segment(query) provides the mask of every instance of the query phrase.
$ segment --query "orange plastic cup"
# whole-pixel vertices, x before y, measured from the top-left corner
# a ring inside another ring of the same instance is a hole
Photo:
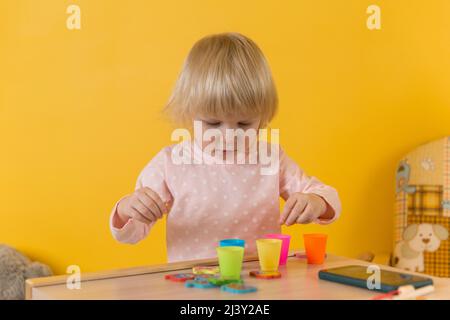
[[[325,258],[326,250],[327,234],[304,234],[303,239],[304,237],[304,245],[306,253],[307,259],[308,264],[323,264]]]

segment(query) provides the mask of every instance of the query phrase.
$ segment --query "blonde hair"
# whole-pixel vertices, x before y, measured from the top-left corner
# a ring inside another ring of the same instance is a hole
[[[204,37],[194,44],[186,59],[171,96],[164,110],[177,122],[188,124],[196,115],[215,116],[240,115],[261,115],[261,127],[266,126],[274,116],[277,110],[278,102],[277,92],[268,63],[259,47],[250,39],[238,33],[223,33]]]

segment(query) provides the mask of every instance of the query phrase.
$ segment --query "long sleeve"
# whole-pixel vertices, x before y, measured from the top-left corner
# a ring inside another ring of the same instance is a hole
[[[154,157],[140,173],[136,183],[135,190],[144,187],[149,187],[158,194],[164,203],[169,204],[172,200],[172,196],[166,184],[166,166],[167,154],[164,149]],[[137,221],[133,219],[129,219],[123,226],[119,227],[119,219],[117,213],[117,204],[123,199],[122,197],[114,206],[110,215],[110,222],[109,222],[112,235],[118,242],[133,244],[138,242],[146,237],[155,223],[147,224]]]
[[[314,222],[321,224],[328,224],[336,220],[339,216],[341,212],[341,203],[336,189],[323,183],[315,177],[309,176],[290,158],[280,149],[280,180],[279,178],[280,183],[279,188],[281,197],[286,200],[294,193],[298,192],[305,193],[312,193],[322,197],[334,211],[334,218],[327,220],[318,219]]]

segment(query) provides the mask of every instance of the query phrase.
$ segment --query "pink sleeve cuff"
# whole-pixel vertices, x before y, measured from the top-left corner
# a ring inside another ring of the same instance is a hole
[[[154,223],[147,225],[138,221],[134,221],[133,219],[129,219],[121,228],[116,227],[118,218],[117,215],[117,206],[120,201],[127,196],[123,196],[120,200],[116,202],[115,206],[114,206],[110,216],[110,228],[113,238],[120,242],[133,244],[138,242],[143,239],[147,235],[149,230]]]

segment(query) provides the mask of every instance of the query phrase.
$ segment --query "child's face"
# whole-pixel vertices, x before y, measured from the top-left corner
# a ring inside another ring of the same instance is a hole
[[[227,140],[226,130],[229,129],[235,130],[240,129],[246,132],[249,130],[254,130],[257,136],[260,127],[261,121],[261,116],[239,116],[219,117],[203,116],[199,116],[194,119],[194,121],[201,121],[202,125],[203,132],[209,129],[215,129],[220,131],[222,136],[224,140],[222,151],[237,151],[237,146],[236,139],[231,139],[231,141]],[[248,148],[251,143],[246,136],[245,143],[245,149],[248,150]],[[210,141],[202,141],[201,144],[204,147],[210,143]]]

